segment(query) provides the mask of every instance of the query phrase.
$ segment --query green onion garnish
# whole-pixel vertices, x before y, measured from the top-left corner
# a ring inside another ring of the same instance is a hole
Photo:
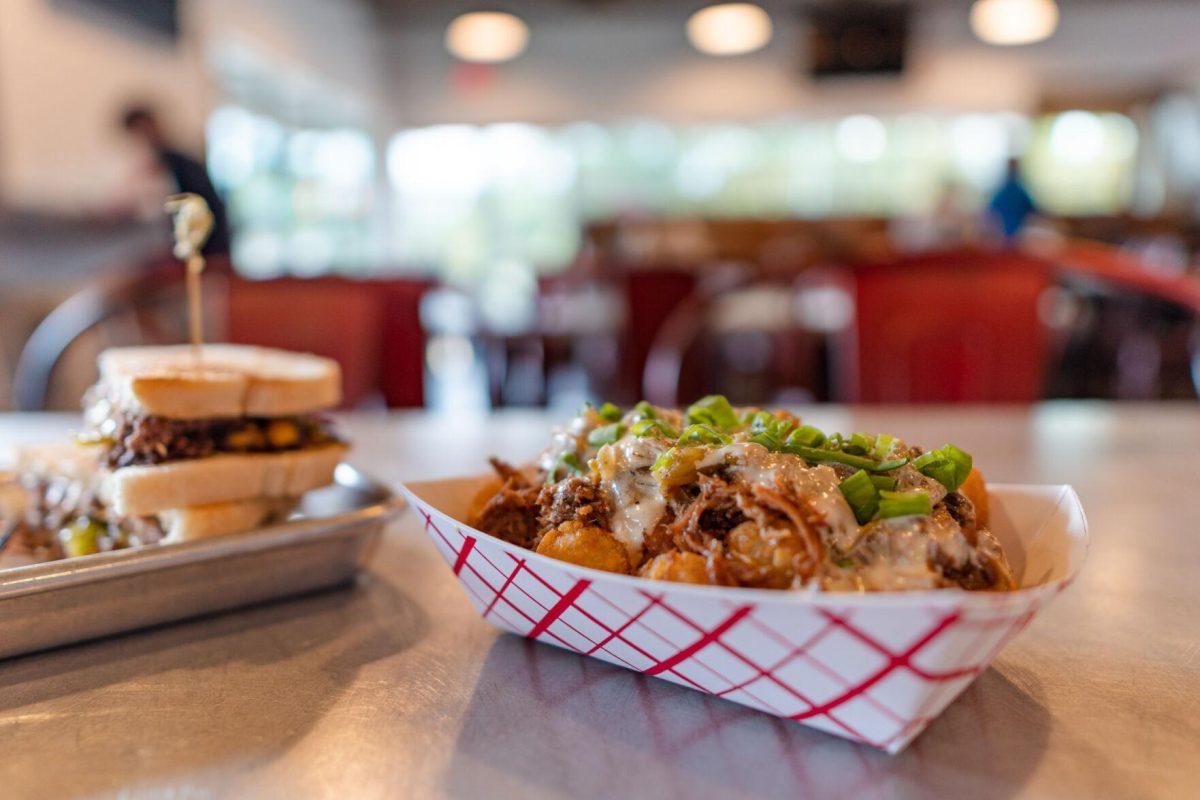
[[[843,451],[856,455],[865,455],[869,453],[873,450],[875,443],[874,437],[869,436],[861,433],[853,433],[848,441],[843,446]]]
[[[790,433],[785,443],[790,446],[815,447],[822,445],[826,440],[824,433],[815,427],[810,425],[802,425]]]
[[[662,452],[657,458],[651,467],[651,471],[656,474],[673,466],[677,460],[678,456],[678,452],[676,448],[671,448]]]
[[[882,490],[894,491],[897,484],[897,479],[887,475],[871,475],[870,478],[876,488]]]
[[[678,440],[680,444],[698,444],[719,445],[728,444],[733,440],[728,436],[721,433],[709,425],[697,423],[690,425],[683,431]]]
[[[880,494],[878,513],[881,519],[913,515],[929,515],[932,511],[930,496],[924,491],[900,492],[881,490]]]
[[[903,465],[906,460],[895,460],[881,463],[865,457],[853,455],[836,450],[798,446],[789,444],[784,447],[784,452],[800,456],[806,460],[818,463],[838,463],[843,464],[872,472],[883,472]]]
[[[972,469],[973,460],[971,455],[951,444],[946,444],[941,449],[943,456],[953,463],[955,468],[953,485],[947,485],[947,491],[956,491],[968,477]]]
[[[727,399],[721,395],[709,395],[699,400],[688,407],[685,418],[688,424],[707,424],[721,431],[731,430],[737,427],[739,423],[737,416]]]
[[[924,475],[938,481],[949,491],[956,491],[966,479],[971,470],[973,461],[971,456],[953,445],[947,444],[941,448],[927,452],[912,461],[912,466]]]
[[[680,434],[664,422],[659,420],[650,418],[651,419],[641,419],[632,425],[631,432],[637,437],[642,438],[651,436],[670,439],[677,439]]]
[[[590,446],[598,448],[605,445],[614,443],[624,435],[626,427],[618,422],[596,428],[588,434],[587,441]]]
[[[568,452],[560,455],[557,461],[547,475],[547,483],[555,483],[559,481],[559,473],[579,475],[583,473],[583,469],[578,457],[575,453]]]
[[[610,422],[617,422],[621,420],[623,413],[619,407],[610,402],[604,402],[596,412],[600,417]]]
[[[639,402],[633,407],[632,411],[636,420],[657,419],[657,410],[650,404],[644,400]]]
[[[871,452],[871,456],[879,460],[885,459],[891,451],[895,437],[885,434],[880,434],[875,437],[875,445]]]
[[[869,475],[863,470],[859,470],[839,483],[839,487],[860,526],[872,519],[879,507],[880,500],[878,492]]]
[[[766,431],[761,431],[748,436],[747,441],[761,445],[771,452],[779,452],[783,447],[783,443]]]

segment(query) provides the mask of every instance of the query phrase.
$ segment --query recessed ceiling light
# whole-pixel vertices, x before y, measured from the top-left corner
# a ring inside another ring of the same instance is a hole
[[[1059,18],[1059,10],[1054,0],[976,0],[970,12],[970,24],[976,36],[986,43],[997,45],[1019,45],[1037,42],[1048,38],[1055,32]]]
[[[690,42],[698,51],[710,55],[725,56],[749,53],[761,49],[770,41],[772,34],[772,24],[769,16],[761,7],[748,3],[727,3],[707,7],[696,12],[688,20],[686,30]]]
[[[517,57],[525,50],[529,39],[529,29],[521,19],[514,15],[501,12],[474,12],[464,14],[454,19],[447,28],[444,39],[446,48],[452,55],[464,61],[480,63],[501,63]]]

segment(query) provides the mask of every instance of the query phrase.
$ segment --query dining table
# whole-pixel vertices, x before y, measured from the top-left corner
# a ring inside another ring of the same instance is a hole
[[[0,661],[0,797],[251,798],[864,798],[1157,798],[1200,796],[1200,403],[1136,403],[1054,401],[1028,406],[814,406],[794,409],[802,418],[826,430],[887,432],[931,447],[950,441],[969,451],[989,482],[1074,485],[1089,519],[1092,547],[1081,573],[908,748],[895,756],[670,683],[501,632],[483,622],[415,518],[403,510],[385,532],[368,568],[346,587]],[[387,484],[482,473],[491,454],[516,462],[533,458],[570,410],[462,411],[358,411],[338,415],[337,424],[354,445],[348,461]],[[68,436],[79,417],[55,414],[0,414],[0,454],[21,444]]]

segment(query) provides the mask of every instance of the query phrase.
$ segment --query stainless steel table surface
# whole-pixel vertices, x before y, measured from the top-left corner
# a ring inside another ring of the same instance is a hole
[[[1024,632],[904,753],[894,757],[666,683],[503,634],[483,624],[410,516],[390,530],[371,569],[357,587],[0,662],[0,797],[15,797],[508,797],[1200,797],[1200,405],[1049,404],[1032,409],[811,409],[805,416],[828,428],[886,430],[929,445],[951,440],[971,450],[991,481],[1073,483],[1090,517],[1095,546],[1081,578]],[[479,472],[489,452],[520,460],[536,452],[555,416],[527,412],[470,420],[412,414],[348,415],[344,425],[357,441],[353,462],[389,481]],[[72,422],[69,417],[0,416],[0,446],[56,435]]]

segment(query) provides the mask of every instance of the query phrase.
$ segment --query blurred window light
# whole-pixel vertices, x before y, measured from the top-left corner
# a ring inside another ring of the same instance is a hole
[[[875,161],[881,158],[887,150],[888,140],[886,127],[878,118],[868,115],[854,115],[844,119],[838,123],[835,133],[836,146],[840,155],[848,161],[862,163]]]
[[[445,46],[450,53],[463,61],[492,64],[505,62],[516,58],[526,49],[529,38],[529,27],[517,16],[507,13],[495,11],[482,11],[460,15],[451,22],[445,33]]]
[[[388,175],[394,187],[402,193],[446,195],[470,199],[482,192],[489,180],[491,165],[486,156],[479,129],[469,125],[444,125],[406,131],[396,135],[388,146],[387,161]]]
[[[696,50],[707,55],[724,56],[747,54],[761,49],[770,41],[772,34],[772,23],[769,15],[760,7],[750,3],[726,3],[707,7],[696,12],[688,19],[686,27],[688,39]]]
[[[1134,188],[1139,142],[1136,126],[1128,116],[1114,113],[1095,114],[1087,111],[1073,110],[1038,119],[1022,162],[1030,190],[1039,206],[1052,214],[1071,215],[1105,214],[1129,207]]]
[[[1051,126],[1049,137],[1049,146],[1053,155],[1063,160],[1076,163],[1090,162],[1102,154],[1105,144],[1105,129],[1098,116],[1088,111],[1068,111],[1058,116]]]
[[[1057,28],[1059,17],[1059,10],[1054,0],[976,0],[970,11],[971,28],[977,37],[988,44],[1007,46],[1030,44],[1049,38]]]

